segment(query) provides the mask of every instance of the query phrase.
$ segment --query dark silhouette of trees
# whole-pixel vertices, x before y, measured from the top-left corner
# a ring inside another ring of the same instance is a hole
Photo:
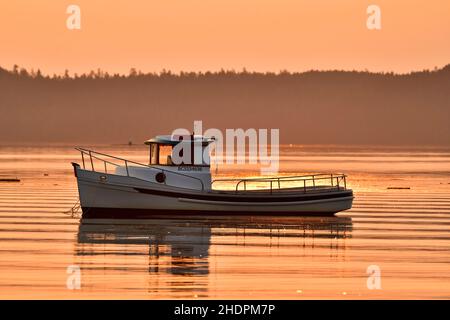
[[[322,71],[312,70],[300,73],[283,70],[279,72],[254,72],[244,69],[240,71],[222,69],[216,72],[186,72],[174,73],[165,69],[157,73],[145,73],[132,67],[127,75],[109,73],[100,69],[81,74],[72,74],[67,70],[61,74],[48,75],[14,65],[10,71],[0,67],[0,106],[2,113],[0,120],[0,143],[13,142],[52,142],[83,141],[108,143],[144,140],[156,134],[169,133],[175,128],[191,128],[194,120],[203,120],[206,128],[279,128],[282,143],[369,144],[450,145],[450,125],[450,65],[437,69],[400,74],[389,72],[372,73],[364,71]]]
[[[169,70],[163,69],[158,73],[153,72],[145,73],[135,68],[130,68],[128,75],[123,75],[116,73],[111,75],[107,72],[100,69],[94,70],[80,75],[76,73],[71,76],[69,70],[66,69],[62,75],[53,74],[52,76],[44,76],[40,69],[29,71],[17,65],[13,66],[12,70],[8,70],[0,67],[3,73],[20,76],[22,78],[30,77],[31,78],[64,79],[66,80],[71,79],[109,79],[113,78],[117,79],[136,78],[188,78],[192,79],[197,78],[248,78],[252,79],[261,78],[300,78],[309,75],[318,74],[329,74],[364,75],[373,77],[380,76],[387,76],[399,78],[403,77],[421,75],[443,73],[449,72],[450,64],[441,68],[435,67],[431,70],[425,69],[421,71],[415,71],[405,74],[396,74],[392,72],[369,72],[367,69],[363,71],[347,71],[335,70],[325,71],[311,70],[304,72],[290,72],[287,70],[281,70],[278,72],[253,72],[249,71],[245,68],[238,72],[234,70],[226,70],[222,69],[218,71],[214,72],[209,71],[205,72],[186,72],[182,71],[178,73],[174,73]]]

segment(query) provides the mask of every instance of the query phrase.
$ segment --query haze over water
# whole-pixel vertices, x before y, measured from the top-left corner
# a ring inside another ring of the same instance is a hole
[[[70,147],[0,147],[0,178],[20,178],[20,182],[0,182],[0,298],[226,298],[308,299],[315,298],[339,299],[406,298],[450,298],[450,148],[406,148],[307,146],[282,146],[280,172],[292,175],[308,172],[343,172],[349,175],[347,185],[356,192],[353,208],[334,217],[229,217],[161,218],[144,221],[82,221],[66,213],[77,200],[76,182],[70,162],[81,162],[79,155]],[[96,150],[143,162],[147,161],[147,148],[138,146],[103,146]],[[81,271],[81,288],[77,290],[66,289],[67,269],[71,265],[79,266]],[[370,290],[367,286],[367,267],[376,264],[381,270],[381,290]],[[219,166],[216,177],[249,176],[258,173],[251,169]]]

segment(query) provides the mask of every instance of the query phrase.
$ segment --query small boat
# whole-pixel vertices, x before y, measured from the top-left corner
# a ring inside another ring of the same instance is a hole
[[[299,176],[287,176],[235,179],[220,179],[212,180],[209,159],[204,159],[199,163],[193,160],[175,164],[173,160],[176,147],[181,142],[192,146],[192,151],[199,146],[203,155],[209,155],[207,148],[215,139],[192,135],[182,140],[169,136],[158,136],[145,142],[149,147],[149,163],[145,164],[82,148],[76,148],[81,154],[82,166],[72,162],[78,185],[80,203],[83,218],[119,218],[123,219],[173,215],[291,215],[330,215],[352,208],[353,192],[346,185],[346,176],[342,174],[315,174]]]

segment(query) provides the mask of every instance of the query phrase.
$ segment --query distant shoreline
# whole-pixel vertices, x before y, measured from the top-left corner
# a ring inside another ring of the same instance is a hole
[[[245,68],[238,70],[230,69],[226,69],[207,71],[182,71],[176,72],[164,69],[158,72],[147,72],[134,68],[130,68],[128,74],[123,73],[111,72],[99,68],[83,73],[71,72],[67,69],[58,73],[50,73],[42,72],[40,68],[31,68],[27,69],[16,64],[10,69],[0,66],[0,76],[7,74],[14,76],[53,80],[67,80],[90,79],[112,79],[117,78],[121,79],[150,77],[154,78],[171,77],[204,77],[229,75],[238,76],[299,76],[314,73],[340,73],[374,75],[407,76],[424,73],[437,73],[442,71],[447,68],[450,68],[450,63],[439,67],[435,66],[433,69],[411,70],[407,72],[381,71],[359,70],[332,69],[322,70],[311,69],[302,71],[283,70],[275,71],[250,71]]]
[[[302,73],[259,73],[226,71],[215,73],[185,73],[177,75],[168,71],[158,74],[141,74],[135,70],[127,76],[109,75],[102,71],[74,79],[69,76],[49,78],[17,68],[13,71],[0,70],[1,105],[0,130],[1,143],[35,144],[44,141],[55,143],[74,141],[87,141],[94,144],[129,142],[138,143],[158,134],[167,134],[178,128],[191,128],[194,120],[203,120],[204,128],[231,129],[240,128],[279,129],[281,143],[332,145],[450,146],[450,128],[448,122],[450,112],[450,64],[443,68],[401,75],[389,73],[347,72],[333,71],[325,72],[313,71]]]

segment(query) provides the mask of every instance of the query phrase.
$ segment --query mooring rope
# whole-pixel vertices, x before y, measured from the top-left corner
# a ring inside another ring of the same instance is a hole
[[[76,202],[72,207],[72,208],[68,210],[63,212],[65,214],[70,214],[72,218],[80,218],[80,214],[79,213],[81,206],[79,198],[78,198]]]

